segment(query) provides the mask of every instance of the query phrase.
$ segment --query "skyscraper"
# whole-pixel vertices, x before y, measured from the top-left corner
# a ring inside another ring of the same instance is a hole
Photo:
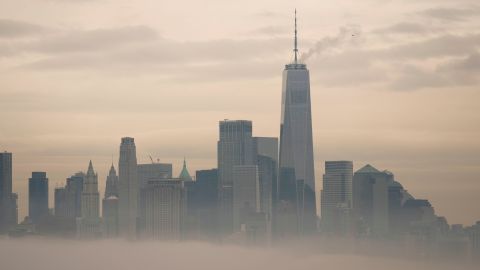
[[[74,221],[76,217],[81,217],[81,198],[83,190],[85,174],[82,172],[78,172],[66,179],[65,193],[66,191],[66,216]]]
[[[68,217],[67,216],[67,200],[66,191],[65,187],[56,187],[54,191],[54,213],[55,217],[62,218]]]
[[[34,223],[39,223],[43,221],[47,217],[49,212],[48,205],[48,179],[46,176],[46,172],[32,172],[32,176],[29,180],[29,214],[30,220]]]
[[[0,154],[0,233],[6,232],[11,226],[16,225],[17,221],[16,206],[16,196],[12,192],[12,153],[5,152]]]
[[[77,236],[83,238],[91,238],[100,236],[101,232],[101,221],[99,215],[99,203],[98,180],[98,175],[94,171],[93,166],[90,160],[88,168],[87,173],[84,180],[84,185],[81,197],[81,217],[77,219]]]
[[[351,207],[352,209],[352,191],[353,169],[353,161],[325,161],[325,173],[323,177],[323,189],[321,195],[321,211],[322,231],[329,232],[342,233],[346,233]]]
[[[389,207],[388,188],[391,177],[389,173],[380,171],[368,164],[359,170],[355,172],[353,179],[353,209],[354,215],[357,220],[365,225],[373,236],[384,236],[388,233],[389,225]]]
[[[102,208],[104,231],[103,232],[105,237],[109,238],[118,237],[119,217],[119,200],[117,196],[113,195],[103,199],[102,204]]]
[[[136,147],[135,148],[134,138],[126,137],[121,139],[119,163],[119,231],[120,235],[134,240],[137,236],[137,217],[138,219],[137,211],[139,187],[138,185],[137,170]]]
[[[288,193],[292,186],[296,186],[296,198],[291,201],[283,201],[282,203],[289,209],[294,209],[297,220],[297,232],[302,233],[316,230],[316,213],[315,184],[311,109],[309,72],[305,64],[299,63],[298,59],[296,17],[295,18],[294,60],[292,64],[287,64],[283,72],[283,79],[281,113],[279,166],[280,170],[279,178],[290,177],[292,172],[294,175],[295,185],[287,179],[280,179],[280,183],[284,183],[284,186],[279,186],[280,193]],[[294,226],[294,220],[290,221]]]
[[[256,213],[260,211],[260,192],[258,176],[258,167],[255,165],[238,165],[233,167],[233,225],[234,232],[240,231],[242,225],[245,225],[249,215]]]
[[[259,182],[260,204],[259,208],[262,213],[264,213],[266,221],[266,233],[267,241],[270,242],[272,236],[274,217],[278,195],[277,175],[278,167],[278,138],[268,137],[254,137],[254,152],[256,156],[256,163],[258,167]]]
[[[118,200],[119,192],[118,188],[119,182],[115,169],[112,163],[108,176],[107,175],[106,184],[104,198],[102,201],[102,212],[104,228],[104,235],[109,238],[118,236],[119,212],[119,198]]]
[[[146,202],[145,193],[147,185],[150,180],[165,179],[172,178],[172,164],[158,163],[153,163],[149,164],[138,164],[137,167],[138,189],[139,189],[138,209],[137,216],[138,216],[137,223],[137,230],[140,234],[144,232],[145,228],[146,216]]]
[[[208,170],[204,170],[196,171],[196,179],[194,187],[194,195],[188,198],[187,199],[189,204],[194,206],[187,213],[194,216],[192,217],[196,220],[197,228],[200,234],[209,238],[214,238],[218,232],[218,169],[212,169]]]
[[[233,231],[233,171],[235,166],[240,165],[254,165],[254,159],[252,141],[252,122],[244,120],[225,120],[219,122],[219,140],[217,144],[217,155],[219,182],[219,195],[220,223],[221,229],[224,233],[228,234]]]
[[[184,218],[185,197],[184,190],[183,181],[176,179],[160,179],[158,180],[150,180],[145,188],[146,212],[145,236],[151,238],[159,240],[180,240],[182,235],[183,222]]]

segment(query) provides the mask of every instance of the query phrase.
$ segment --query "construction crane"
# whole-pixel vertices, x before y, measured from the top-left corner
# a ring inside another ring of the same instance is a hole
[[[151,155],[149,155],[150,161],[151,159],[152,164],[156,164],[160,163],[160,159],[158,158],[157,157],[157,162],[154,161]]]

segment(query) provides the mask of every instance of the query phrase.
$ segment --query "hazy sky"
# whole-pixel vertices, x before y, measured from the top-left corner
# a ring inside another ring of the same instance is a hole
[[[175,173],[179,173],[182,157],[187,156],[190,171],[215,167],[219,119],[247,119],[253,121],[255,136],[279,136],[281,73],[284,65],[292,59],[293,9],[298,8],[299,19],[300,51],[304,53],[315,47],[320,50],[305,60],[310,70],[317,186],[320,191],[324,160],[353,159],[356,170],[368,163],[380,169],[388,169],[415,197],[430,199],[438,215],[444,215],[452,223],[472,223],[480,218],[480,4],[475,0],[411,0],[313,1],[246,0],[240,1],[76,0],[0,0],[0,151],[6,150],[14,153],[14,190],[19,193],[20,219],[26,214],[28,177],[32,171],[47,171],[51,189],[65,183],[65,178],[80,170],[86,170],[90,158],[99,174],[100,187],[103,193],[105,177],[112,159],[117,165],[120,137],[135,136],[138,162],[147,164],[149,155],[174,164]]]

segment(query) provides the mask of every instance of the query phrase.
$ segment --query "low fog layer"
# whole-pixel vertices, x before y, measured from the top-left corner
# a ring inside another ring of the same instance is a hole
[[[279,248],[266,249],[213,245],[201,243],[170,243],[148,242],[105,241],[83,242],[44,240],[5,240],[0,240],[0,259],[3,269],[13,270],[20,269],[78,270],[93,269],[108,269],[123,270],[140,269],[144,270],[151,269],[207,269],[211,270],[222,269],[273,269],[277,270],[326,269],[388,269],[392,270],[401,269],[454,269],[476,269],[473,265],[467,266],[452,262],[432,262],[379,257],[375,256],[363,256],[320,253],[305,246],[292,248]]]

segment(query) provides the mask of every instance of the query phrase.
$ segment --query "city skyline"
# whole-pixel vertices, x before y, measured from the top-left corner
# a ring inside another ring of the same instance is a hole
[[[254,60],[225,63],[229,68],[238,64],[252,68],[260,66],[268,72],[256,77],[242,69],[239,78],[228,79],[207,77],[184,81],[184,86],[166,81],[159,75],[149,73],[143,77],[134,73],[115,83],[108,73],[121,74],[125,71],[98,64],[82,69],[81,63],[71,63],[62,74],[55,66],[22,68],[22,61],[31,62],[40,54],[41,58],[60,61],[62,56],[53,54],[51,47],[65,50],[65,54],[78,52],[79,48],[71,48],[60,39],[65,35],[83,34],[82,39],[112,37],[112,29],[121,28],[120,36],[133,30],[138,36],[130,38],[141,40],[142,52],[148,52],[143,46],[158,46],[155,36],[162,31],[170,40],[182,40],[180,31],[169,30],[170,23],[159,25],[148,19],[150,27],[128,29],[137,22],[117,26],[113,18],[88,23],[78,18],[72,18],[69,26],[59,26],[62,22],[31,16],[30,25],[23,25],[25,36],[16,38],[4,33],[1,39],[19,43],[45,42],[24,53],[33,59],[22,59],[13,51],[3,59],[1,78],[6,90],[0,92],[3,104],[1,124],[5,127],[0,135],[0,151],[13,152],[14,191],[19,194],[20,219],[25,216],[28,178],[32,171],[46,171],[49,179],[49,194],[68,177],[84,167],[85,162],[92,159],[100,176],[99,185],[101,195],[112,156],[118,161],[118,137],[133,136],[138,142],[138,163],[149,163],[149,155],[174,165],[174,176],[179,172],[184,155],[188,158],[190,171],[214,168],[216,163],[215,148],[218,121],[225,118],[252,120],[255,126],[254,136],[278,137],[280,93],[279,73],[291,50],[291,21],[282,16],[290,16],[286,11],[272,12],[254,20],[262,25],[279,23],[287,26],[276,34],[272,28],[268,34],[245,34],[245,38],[265,45],[263,38],[274,40],[273,54],[257,50],[257,43],[249,47],[245,40],[233,40],[246,47],[246,52],[262,59],[272,56],[275,62],[258,63]],[[354,27],[347,29],[360,38],[352,45],[349,40],[337,45],[340,52],[330,51],[322,56],[313,56],[306,61],[312,71],[312,100],[315,159],[316,191],[320,191],[324,160],[354,160],[354,171],[369,163],[381,168],[388,168],[414,195],[431,200],[437,211],[452,223],[472,224],[479,217],[478,202],[479,146],[476,125],[479,115],[475,100],[479,98],[477,81],[471,79],[463,87],[456,84],[439,86],[443,82],[419,81],[412,77],[406,92],[389,84],[372,87],[359,83],[360,90],[333,78],[341,71],[332,63],[341,64],[343,75],[361,81],[356,75],[369,77],[355,69],[365,58],[357,59],[351,50],[353,45],[360,47],[364,57],[373,51],[372,35],[381,45],[393,47],[400,58],[392,60],[386,51],[382,54],[390,60],[387,64],[403,66],[403,76],[413,76],[419,66],[408,66],[405,62],[423,59],[421,48],[438,48],[435,53],[448,56],[450,62],[440,66],[438,71],[468,79],[468,68],[474,67],[479,38],[474,29],[478,22],[475,15],[462,15],[462,10],[474,10],[466,0],[464,6],[453,7],[446,4],[417,6],[412,4],[398,12],[402,14],[420,13],[421,20],[428,18],[435,23],[401,24],[403,17],[392,11],[395,1],[385,13],[398,15],[382,28],[376,23],[369,24],[359,19],[341,19],[337,9],[327,5],[307,12],[308,3],[301,10],[300,24],[305,39],[300,50],[305,53],[325,36],[337,36],[337,27],[351,23],[361,23],[361,31]],[[129,101],[128,88],[140,90],[142,94],[132,98],[138,105],[132,108],[133,116],[127,116],[119,111],[121,105]],[[51,89],[45,78],[56,75],[75,80],[79,85],[69,86],[59,79],[59,86]],[[411,38],[410,48],[418,54],[406,54],[395,40],[399,35]],[[312,15],[322,7],[332,11],[336,19],[317,21]],[[1,25],[20,27],[26,20],[13,12]],[[212,30],[204,35],[218,45],[218,40],[230,36],[222,30]],[[436,42],[464,44],[463,52],[449,51]],[[38,83],[34,93],[27,91],[31,86],[24,82],[13,81],[16,76],[23,76]],[[27,30],[38,24],[47,31],[39,36],[30,36]],[[138,131],[132,132],[117,125],[124,116]],[[79,123],[93,123],[100,127],[96,132],[77,127]],[[205,96],[223,101],[214,105],[197,93],[211,87]],[[167,107],[159,110],[149,100],[156,100],[162,108],[162,97],[167,97]],[[445,25],[445,19],[456,22],[442,32],[435,28]],[[58,9],[69,9],[78,3],[56,4]],[[442,17],[441,7],[459,17]],[[190,119],[198,113],[206,118],[196,123]],[[87,10],[101,4],[93,2],[80,6]],[[194,46],[200,46],[201,37],[193,35]],[[71,97],[86,105],[76,110],[77,101],[72,103]],[[427,58],[430,62],[440,61],[437,54]],[[220,54],[229,56],[229,50],[219,47]],[[91,73],[101,68],[103,79]],[[342,61],[352,61],[352,72]],[[3,13],[14,7],[15,3],[8,3]],[[253,25],[236,28],[248,31]],[[95,78],[90,82],[81,82],[86,77]],[[138,124],[137,116],[148,124]],[[378,40],[392,38],[391,43]],[[65,123],[58,127],[50,122]],[[232,95],[238,98],[233,102],[229,100]],[[264,89],[265,97],[257,93]],[[194,138],[181,134],[196,134]],[[74,32],[76,23],[80,33]],[[236,72],[221,75],[228,77]],[[89,91],[80,91],[83,86]],[[383,80],[392,83],[396,80]]]

